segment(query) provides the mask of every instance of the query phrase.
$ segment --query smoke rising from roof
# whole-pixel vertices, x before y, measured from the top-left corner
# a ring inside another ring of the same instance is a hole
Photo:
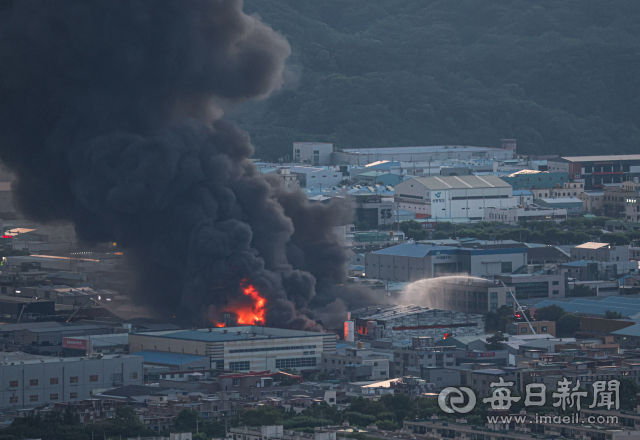
[[[281,85],[284,64],[291,51],[286,39],[255,18],[242,13],[242,0],[17,0],[0,5],[0,159],[16,173],[15,195],[19,208],[31,219],[43,222],[61,220],[74,222],[79,239],[89,242],[115,241],[124,248],[138,276],[140,298],[166,316],[178,314],[193,321],[216,314],[216,307],[238,295],[241,281],[246,278],[268,299],[267,324],[310,328],[316,324],[303,312],[316,293],[345,278],[347,260],[331,228],[344,222],[347,212],[342,204],[310,204],[302,193],[288,193],[276,181],[263,177],[248,159],[254,151],[247,134],[221,119],[217,103],[265,97]]]

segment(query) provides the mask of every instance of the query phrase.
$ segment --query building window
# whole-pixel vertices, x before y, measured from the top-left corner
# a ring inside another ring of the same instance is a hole
[[[70,383],[78,383],[78,376],[72,376],[74,377],[70,377]]]
[[[234,371],[249,370],[250,368],[250,361],[241,361],[237,362],[230,362],[229,365],[229,369]]]
[[[18,403],[18,397],[16,396],[11,396],[9,400],[10,403]]]
[[[58,383],[58,378],[50,378],[50,385],[57,385]]]
[[[559,290],[553,290],[553,295],[558,295],[559,294]]]
[[[310,357],[308,358],[298,358],[280,359],[276,359],[276,368],[280,369],[281,368],[288,368],[311,367],[316,367],[316,357]]]
[[[9,383],[9,387],[15,388],[19,386],[18,383],[18,381],[10,381]]]
[[[132,380],[133,379],[137,379],[138,378],[138,374],[137,372],[133,372],[131,375]]]
[[[526,327],[522,327],[521,329],[521,333],[527,333],[527,329]]]
[[[98,380],[98,375],[90,375],[89,380],[91,382],[97,382]]]
[[[541,331],[545,332],[547,331],[547,327],[546,326],[542,326],[541,329]]]
[[[490,292],[490,298],[493,299],[497,299],[497,294],[499,293],[495,292]]]
[[[58,400],[58,394],[50,394],[50,400]]]
[[[71,392],[70,395],[70,399],[77,399],[78,397],[78,393],[76,392]]]
[[[554,281],[553,280],[552,285],[559,285],[559,281]]]
[[[502,262],[501,265],[501,273],[511,273],[512,271],[512,262]]]
[[[38,395],[30,395],[30,402],[37,402],[38,400]]]
[[[38,386],[38,384],[39,380],[37,379],[30,379],[30,386]]]

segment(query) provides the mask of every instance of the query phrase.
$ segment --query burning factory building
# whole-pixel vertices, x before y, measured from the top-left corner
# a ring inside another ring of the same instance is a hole
[[[393,342],[410,341],[414,338],[427,337],[432,337],[434,341],[453,335],[458,336],[473,335],[484,330],[484,315],[478,314],[471,314],[446,310],[440,310],[411,305],[395,305],[385,306],[381,305],[352,310],[348,322],[353,323],[354,337],[363,340],[378,340],[385,339]]]

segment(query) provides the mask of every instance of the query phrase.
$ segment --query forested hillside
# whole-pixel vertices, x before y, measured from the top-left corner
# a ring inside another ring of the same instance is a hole
[[[459,144],[498,146],[501,138],[518,138],[518,152],[544,154],[585,154],[638,152],[640,104],[640,2],[625,0],[491,0],[245,0],[245,10],[259,14],[264,21],[288,37],[293,49],[286,87],[266,101],[245,104],[228,115],[250,133],[257,148],[256,156],[271,160],[291,153],[291,142],[310,140],[333,142],[337,148]]]

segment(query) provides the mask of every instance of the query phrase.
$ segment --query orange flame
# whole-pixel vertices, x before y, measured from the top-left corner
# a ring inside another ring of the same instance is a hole
[[[247,280],[242,280],[241,287],[243,296],[235,300],[232,299],[228,305],[222,309],[218,309],[215,314],[218,316],[225,314],[229,314],[234,315],[236,324],[247,325],[264,325],[266,312],[266,298],[262,297],[254,286],[250,284]],[[219,321],[219,319],[211,319],[216,327],[226,327],[228,323]]]
[[[236,314],[238,324],[253,325],[262,325],[265,321],[265,311],[266,299],[260,296],[255,287],[245,281],[243,283],[243,294],[249,297],[253,300],[252,304],[243,305],[231,310],[232,312]]]

